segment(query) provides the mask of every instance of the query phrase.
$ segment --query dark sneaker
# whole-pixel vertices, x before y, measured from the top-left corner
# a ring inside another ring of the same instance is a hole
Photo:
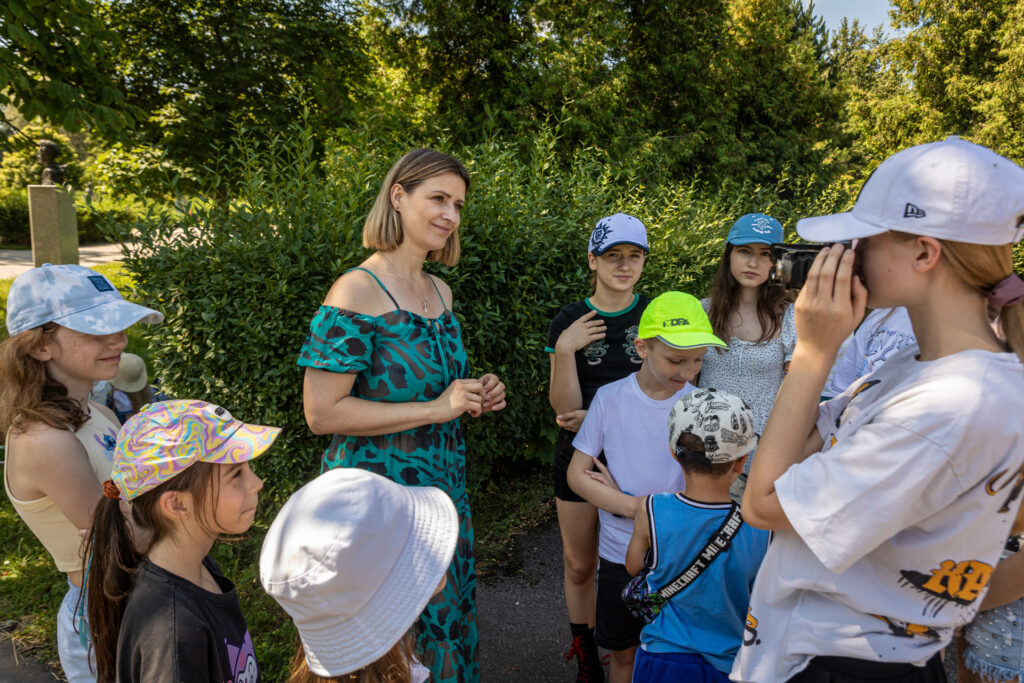
[[[590,639],[589,648],[583,635],[575,635],[570,650],[562,654],[567,663],[577,658],[578,668],[576,683],[604,683],[605,677],[598,651],[595,644]]]

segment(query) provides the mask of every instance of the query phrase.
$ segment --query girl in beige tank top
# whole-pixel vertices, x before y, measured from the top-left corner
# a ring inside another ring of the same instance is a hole
[[[87,400],[94,381],[111,379],[117,375],[119,358],[128,341],[124,330],[138,321],[161,322],[160,313],[125,301],[105,276],[77,265],[42,266],[22,273],[11,286],[7,302],[7,326],[10,337],[0,344],[0,429],[5,435],[4,489],[17,512],[51,555],[58,570],[66,573],[70,587],[58,616],[58,647],[62,665],[70,682],[94,680],[87,653],[87,639],[78,636],[88,629],[75,614],[83,572],[79,530],[89,527],[93,510],[102,496],[101,481],[109,478],[119,425],[111,410]]]

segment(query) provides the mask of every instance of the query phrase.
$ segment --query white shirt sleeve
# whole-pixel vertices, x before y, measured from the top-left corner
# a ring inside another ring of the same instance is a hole
[[[573,447],[589,456],[596,457],[604,450],[604,434],[603,429],[604,421],[604,405],[602,388],[598,390],[593,399],[582,424],[573,442]]]
[[[927,425],[917,425],[919,432],[891,422],[876,421],[865,425],[832,446],[789,468],[774,484],[781,506],[794,529],[824,565],[833,572],[840,573],[899,532],[942,509],[964,492],[943,448],[922,434],[928,432]]]

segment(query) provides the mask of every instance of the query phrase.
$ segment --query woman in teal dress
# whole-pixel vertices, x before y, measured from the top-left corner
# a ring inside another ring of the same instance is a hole
[[[426,259],[454,266],[459,256],[458,226],[470,179],[464,166],[454,158],[427,148],[406,153],[389,171],[364,226],[363,245],[376,251],[357,268],[349,270],[335,282],[313,320],[298,362],[305,367],[304,408],[307,421],[314,433],[335,435],[324,455],[323,468],[356,467],[379,473],[407,486],[437,486],[450,495],[460,513],[460,537],[444,590],[431,601],[416,627],[417,644],[434,682],[478,682],[473,531],[465,484],[465,445],[459,417],[499,410],[505,406],[505,387],[493,373],[470,379],[458,321],[452,311],[451,291],[443,281],[422,271]]]

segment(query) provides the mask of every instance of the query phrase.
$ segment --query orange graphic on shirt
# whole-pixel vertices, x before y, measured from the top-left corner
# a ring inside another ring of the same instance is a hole
[[[1003,481],[1003,476],[1007,474],[1008,470],[1001,470],[991,477],[986,483],[986,493],[991,496],[997,495],[998,493],[1012,484],[1008,496],[998,511],[1000,513],[1004,513],[1009,512],[1012,504],[1020,495],[1024,484],[1024,463],[1018,469],[1012,472]]]
[[[977,598],[990,579],[993,569],[992,565],[976,560],[969,560],[958,562],[951,560],[943,560],[938,568],[932,569],[930,575],[911,570],[902,570],[901,574],[905,580],[921,590],[943,601],[951,601],[961,605],[968,605]]]
[[[904,637],[924,636],[932,638],[939,638],[939,633],[934,629],[927,626],[905,622],[880,615],[872,614],[871,616],[886,623],[893,635]]]
[[[748,612],[745,621],[745,631],[743,641],[743,646],[749,646],[759,644],[761,642],[757,637],[758,620],[753,616],[748,607]]]

